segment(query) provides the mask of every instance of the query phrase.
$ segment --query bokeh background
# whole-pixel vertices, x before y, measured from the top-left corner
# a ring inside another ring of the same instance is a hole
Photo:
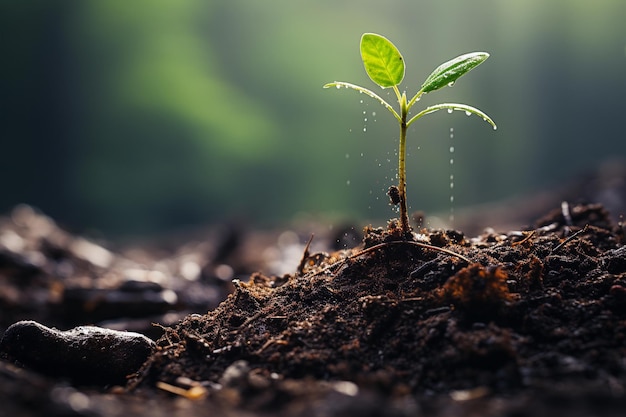
[[[488,113],[499,125],[495,132],[479,118],[439,112],[417,122],[409,131],[408,196],[411,210],[448,211],[450,206],[450,174],[455,175],[454,202],[456,208],[528,194],[567,181],[612,157],[626,155],[624,128],[626,85],[626,3],[622,0],[476,0],[310,1],[288,0],[135,0],[131,1],[1,0],[0,5],[0,209],[3,213],[18,203],[33,204],[68,227],[80,231],[97,231],[109,237],[156,234],[184,227],[241,219],[259,226],[284,224],[304,215],[330,218],[385,219],[394,215],[384,191],[395,182],[397,135],[396,120],[377,103],[350,90],[322,90],[322,84],[339,79],[373,88],[360,62],[359,41],[362,32],[382,33],[394,42],[404,55],[408,70],[403,86],[411,96],[435,66],[464,52],[483,50],[491,53],[491,59],[450,87],[424,97],[416,108],[449,100],[470,104]]]

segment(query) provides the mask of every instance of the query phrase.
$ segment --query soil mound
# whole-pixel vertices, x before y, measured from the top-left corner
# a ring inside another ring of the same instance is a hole
[[[281,276],[252,275],[249,282],[236,282],[236,291],[214,310],[204,315],[191,314],[174,327],[169,327],[157,342],[157,350],[131,382],[131,389],[157,387],[187,396],[214,395],[219,402],[251,410],[285,410],[320,392],[362,399],[351,403],[354,410],[367,402],[364,391],[385,399],[386,408],[376,414],[397,415],[431,407],[434,414],[461,415],[457,405],[466,401],[482,401],[484,413],[528,409],[539,413],[546,404],[592,404],[596,407],[625,404],[626,364],[626,254],[623,227],[613,226],[600,205],[581,205],[552,212],[527,230],[500,234],[488,232],[470,240],[458,231],[422,231],[410,241],[403,240],[393,221],[386,230],[367,228],[362,246],[329,254],[306,252],[297,273]],[[582,410],[559,406],[555,409],[574,415]],[[420,399],[416,402],[403,403],[407,398]]]

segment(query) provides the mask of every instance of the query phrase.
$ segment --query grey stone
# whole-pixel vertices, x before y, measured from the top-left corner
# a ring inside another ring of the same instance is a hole
[[[66,331],[49,328],[34,321],[20,321],[10,326],[4,334],[0,343],[0,356],[22,366],[46,375],[67,378],[75,383],[99,385],[124,384],[127,376],[137,371],[152,352],[155,344],[152,340],[139,333],[120,331],[91,326],[82,326]]]

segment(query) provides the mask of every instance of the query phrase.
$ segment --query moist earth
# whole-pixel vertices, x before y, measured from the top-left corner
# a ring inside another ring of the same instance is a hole
[[[408,416],[413,415],[458,416],[621,415],[626,407],[626,249],[623,225],[613,224],[602,205],[563,205],[522,230],[499,233],[489,230],[472,239],[459,231],[419,229],[408,240],[392,219],[386,228],[365,228],[362,243],[354,248],[323,252],[306,248],[295,272],[272,275],[254,271],[246,281],[233,280],[233,292],[206,314],[191,313],[192,306],[179,306],[180,320],[157,324],[156,346],[145,363],[121,386],[103,386],[46,376],[24,363],[20,369],[6,353],[0,369],[0,395],[13,406],[16,416],[48,410],[54,415],[127,415],[270,415],[337,416],[350,415]]]

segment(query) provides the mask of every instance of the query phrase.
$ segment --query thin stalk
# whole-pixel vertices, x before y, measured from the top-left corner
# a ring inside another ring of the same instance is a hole
[[[399,160],[398,181],[398,187],[400,198],[400,213],[401,227],[403,234],[410,232],[410,228],[408,216],[406,188],[406,165],[405,161],[406,149],[406,123],[403,121],[400,126]]]
[[[405,236],[411,231],[408,214],[406,190],[406,146],[407,124],[408,110],[409,110],[406,99],[406,94],[403,93],[399,100],[401,121],[400,124],[400,136],[398,156],[399,157],[398,178],[398,187],[400,198],[400,219],[402,232]]]

